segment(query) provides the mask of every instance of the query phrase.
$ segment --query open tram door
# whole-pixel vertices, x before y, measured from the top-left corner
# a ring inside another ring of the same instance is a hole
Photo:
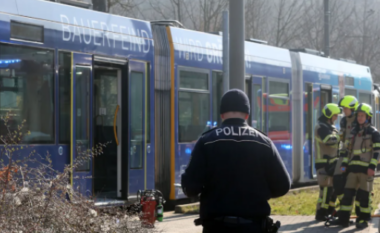
[[[92,140],[92,126],[91,111],[92,107],[91,102],[91,90],[92,64],[92,56],[87,54],[82,54],[72,53],[71,88],[71,144],[70,142],[71,165],[76,164],[76,162],[85,156],[87,150],[91,150],[93,145]],[[74,190],[88,197],[93,197],[92,172],[92,157],[81,162],[75,167],[71,173],[70,182]]]
[[[149,78],[148,63],[141,61],[137,61],[129,60],[128,87],[128,113],[128,121],[123,117],[124,123],[129,125],[128,132],[128,154],[123,154],[123,156],[128,156],[128,166],[124,169],[128,177],[127,190],[128,200],[131,201],[135,199],[138,190],[154,189],[154,165],[153,148],[151,148],[150,133],[150,111]]]
[[[307,95],[305,101],[307,104],[307,111],[304,113],[307,114],[306,121],[306,141],[308,148],[305,152],[309,152],[310,170],[310,179],[316,178],[315,160],[316,156],[315,139],[316,141],[314,129],[318,123],[318,119],[322,113],[323,107],[328,103],[332,103],[332,96],[337,96],[334,98],[334,102],[338,103],[339,89],[334,87],[333,89],[330,85],[319,84],[315,84],[307,83],[306,85]]]
[[[316,154],[315,141],[316,139],[314,130],[318,122],[318,119],[321,113],[321,86],[318,84],[313,84],[309,83],[311,84],[307,84],[307,101],[308,105],[307,118],[308,123],[307,124],[307,134],[306,132],[307,137],[308,149],[310,161],[310,178],[316,178],[317,173],[315,167],[315,152]]]
[[[123,195],[123,179],[122,172],[123,163],[127,163],[127,156],[123,157],[123,146],[127,144],[128,133],[124,133],[123,127],[129,126],[122,120],[125,114],[125,110],[127,105],[125,99],[128,95],[127,90],[125,93],[121,91],[124,84],[123,79],[128,80],[128,63],[126,59],[105,57],[95,55],[93,59],[93,113],[94,131],[93,136],[95,145],[107,143],[106,147],[103,150],[103,154],[99,155],[94,158],[94,179],[93,177],[94,193],[96,196],[97,205],[117,204],[117,199],[126,199],[126,195]],[[127,148],[124,153],[127,153]]]

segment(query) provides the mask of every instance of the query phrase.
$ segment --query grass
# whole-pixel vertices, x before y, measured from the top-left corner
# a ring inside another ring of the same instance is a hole
[[[315,215],[316,207],[317,200],[319,195],[319,190],[315,189],[311,190],[302,190],[295,192],[290,192],[286,195],[282,197],[270,200],[269,203],[272,209],[271,214],[276,215]],[[372,214],[374,213],[380,203],[380,178],[376,178],[374,181],[374,185],[373,189],[374,195],[372,198]],[[355,215],[354,210],[352,215]]]

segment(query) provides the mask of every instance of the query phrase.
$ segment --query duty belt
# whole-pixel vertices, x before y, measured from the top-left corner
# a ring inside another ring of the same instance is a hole
[[[227,223],[236,224],[249,224],[255,222],[251,219],[247,219],[239,217],[231,216],[223,216],[225,217],[220,217],[214,218],[214,220],[223,222]],[[260,220],[263,221],[263,219]]]

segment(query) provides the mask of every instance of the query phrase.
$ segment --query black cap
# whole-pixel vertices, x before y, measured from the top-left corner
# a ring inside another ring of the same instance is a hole
[[[250,114],[250,103],[248,98],[246,94],[242,90],[236,89],[232,89],[228,91],[222,96],[220,110],[220,114],[233,111],[238,112],[242,112],[248,114]]]

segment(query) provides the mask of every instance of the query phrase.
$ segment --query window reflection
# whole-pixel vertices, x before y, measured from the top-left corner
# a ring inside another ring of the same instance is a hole
[[[286,140],[290,139],[290,114],[289,91],[289,87],[288,83],[271,81],[269,83],[269,95],[264,94],[268,100],[268,105],[264,107],[264,111],[268,111],[268,135],[271,139],[276,140]]]

